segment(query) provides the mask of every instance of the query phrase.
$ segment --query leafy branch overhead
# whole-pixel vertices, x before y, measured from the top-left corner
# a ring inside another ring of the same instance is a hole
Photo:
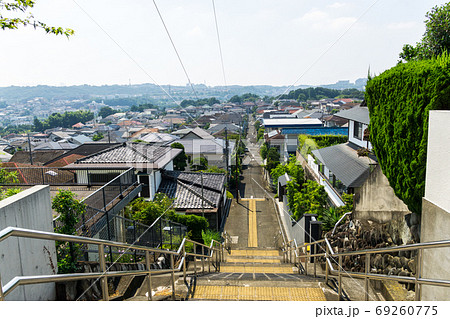
[[[0,0],[0,28],[4,30],[9,29],[17,29],[23,26],[31,26],[35,28],[41,28],[47,33],[58,35],[64,35],[68,37],[74,34],[74,30],[68,28],[56,27],[50,26],[43,22],[35,19],[34,15],[29,11],[35,5],[35,1],[29,0],[16,0],[7,2],[7,1]]]

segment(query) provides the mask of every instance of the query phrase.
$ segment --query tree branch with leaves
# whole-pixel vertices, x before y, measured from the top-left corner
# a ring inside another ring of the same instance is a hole
[[[74,29],[50,26],[45,23],[36,19],[30,11],[35,5],[36,1],[30,0],[20,0],[6,1],[0,0],[0,28],[3,30],[10,30],[19,29],[19,27],[31,26],[36,29],[39,28],[43,29],[46,33],[58,35],[64,35],[68,37],[74,34]]]

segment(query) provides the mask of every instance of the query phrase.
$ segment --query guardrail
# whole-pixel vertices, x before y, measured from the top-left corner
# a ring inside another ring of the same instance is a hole
[[[308,263],[312,260],[315,278],[317,275],[316,270],[318,257],[322,259],[325,263],[325,277],[327,284],[330,276],[338,277],[338,296],[339,300],[343,300],[342,277],[347,277],[362,278],[365,282],[364,286],[365,300],[369,301],[369,280],[377,280],[381,281],[386,280],[415,284],[415,300],[420,301],[422,285],[430,285],[435,286],[450,287],[450,280],[446,280],[427,278],[422,278],[422,258],[424,250],[446,247],[450,247],[450,240],[436,241],[399,246],[365,250],[359,250],[347,252],[335,253],[334,252],[327,238],[310,243],[306,243],[298,246],[296,241],[285,242],[282,249],[285,262],[296,264],[298,268],[298,272],[308,275]],[[416,251],[415,265],[416,271],[414,277],[370,273],[370,265],[371,255],[377,254],[401,252],[402,251]],[[343,258],[347,256],[354,256],[358,255],[364,255],[365,272],[356,272],[346,271],[343,267]],[[305,259],[303,266],[301,259]],[[322,252],[317,254],[319,248]],[[337,270],[332,266],[337,266]]]
[[[197,265],[197,258],[201,259],[202,268],[202,273],[205,273],[205,262],[207,259],[208,265],[208,271],[211,272],[211,266],[213,263],[215,270],[220,270],[220,262],[223,261],[224,249],[224,245],[212,239],[210,246],[209,246],[184,238],[177,252],[153,248],[91,238],[25,229],[14,227],[8,227],[0,232],[0,243],[10,237],[15,237],[28,238],[40,240],[49,240],[98,246],[98,257],[100,265],[100,272],[90,273],[78,273],[49,275],[27,276],[18,276],[9,281],[6,285],[2,286],[0,277],[0,300],[2,300],[16,288],[23,285],[69,281],[73,281],[87,279],[101,279],[102,293],[103,300],[108,301],[109,299],[107,278],[134,275],[142,275],[146,276],[149,291],[148,296],[148,300],[152,300],[152,276],[156,276],[166,274],[171,274],[172,294],[172,299],[175,300],[175,273],[182,272],[185,284],[188,286],[188,295],[191,288],[187,282],[187,257],[194,257],[194,276],[198,276]],[[105,247],[109,246],[129,250],[137,250],[145,253],[146,270],[118,271],[110,271],[106,266],[106,262]],[[157,254],[155,253],[169,255],[170,261],[170,269],[154,270],[150,268],[150,254]],[[193,243],[194,251],[189,253],[186,249],[186,243]],[[175,257],[179,257],[177,261],[178,266],[175,266]],[[197,253],[197,247],[201,247],[201,253]]]

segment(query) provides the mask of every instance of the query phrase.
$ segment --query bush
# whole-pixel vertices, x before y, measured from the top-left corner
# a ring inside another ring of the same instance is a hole
[[[221,234],[218,232],[214,231],[210,229],[208,229],[205,231],[202,230],[201,236],[202,234],[203,243],[208,246],[210,246],[213,239],[219,242],[221,241]]]
[[[206,218],[200,216],[192,215],[183,215],[170,212],[168,219],[181,224],[185,225],[192,234],[192,239],[199,242],[202,238],[202,231],[208,228],[209,224]]]
[[[58,220],[60,225],[55,228],[56,233],[72,235],[76,235],[76,228],[81,216],[86,211],[86,205],[75,198],[75,194],[67,190],[59,190],[57,194],[53,199],[52,204],[52,209],[59,213],[59,217]],[[77,259],[80,254],[79,244],[75,244],[57,241],[56,244],[58,268],[58,273],[62,274],[65,273],[74,273],[77,269]]]
[[[369,80],[366,87],[366,102],[370,111],[370,139],[373,146],[373,150],[383,171],[395,193],[408,207],[410,211],[419,214],[421,213],[422,199],[425,192],[425,179],[427,155],[428,129],[429,110],[450,110],[450,58],[448,54],[444,54],[435,59],[402,63]]]

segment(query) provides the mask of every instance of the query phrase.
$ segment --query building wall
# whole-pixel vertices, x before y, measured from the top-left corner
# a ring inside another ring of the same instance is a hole
[[[349,142],[351,142],[361,147],[372,149],[372,146],[370,142],[362,140],[363,139],[360,140],[354,137],[354,129],[355,121],[350,120],[349,123],[349,133],[348,131],[349,137]],[[364,131],[368,126],[369,125],[363,124],[362,125],[362,136],[364,135]]]
[[[0,271],[2,284],[3,286],[16,276],[43,275],[55,274],[57,271],[57,262],[55,245],[54,241],[11,237],[0,243]],[[53,227],[50,194],[50,187],[46,185],[32,187],[6,199],[0,201],[0,230],[10,226],[49,232],[53,232]],[[55,284],[36,284],[19,287],[6,297],[6,300],[55,300]]]
[[[444,240],[450,239],[450,199],[449,195],[450,187],[450,172],[448,168],[450,149],[450,128],[448,124],[450,120],[450,111],[430,111],[429,120],[427,159],[425,194],[422,204],[421,233],[421,242]],[[422,278],[450,280],[450,248],[442,248],[438,249],[425,250],[423,254],[423,266]],[[429,301],[434,300],[450,300],[450,288],[428,286],[424,284],[422,292],[421,299]]]

